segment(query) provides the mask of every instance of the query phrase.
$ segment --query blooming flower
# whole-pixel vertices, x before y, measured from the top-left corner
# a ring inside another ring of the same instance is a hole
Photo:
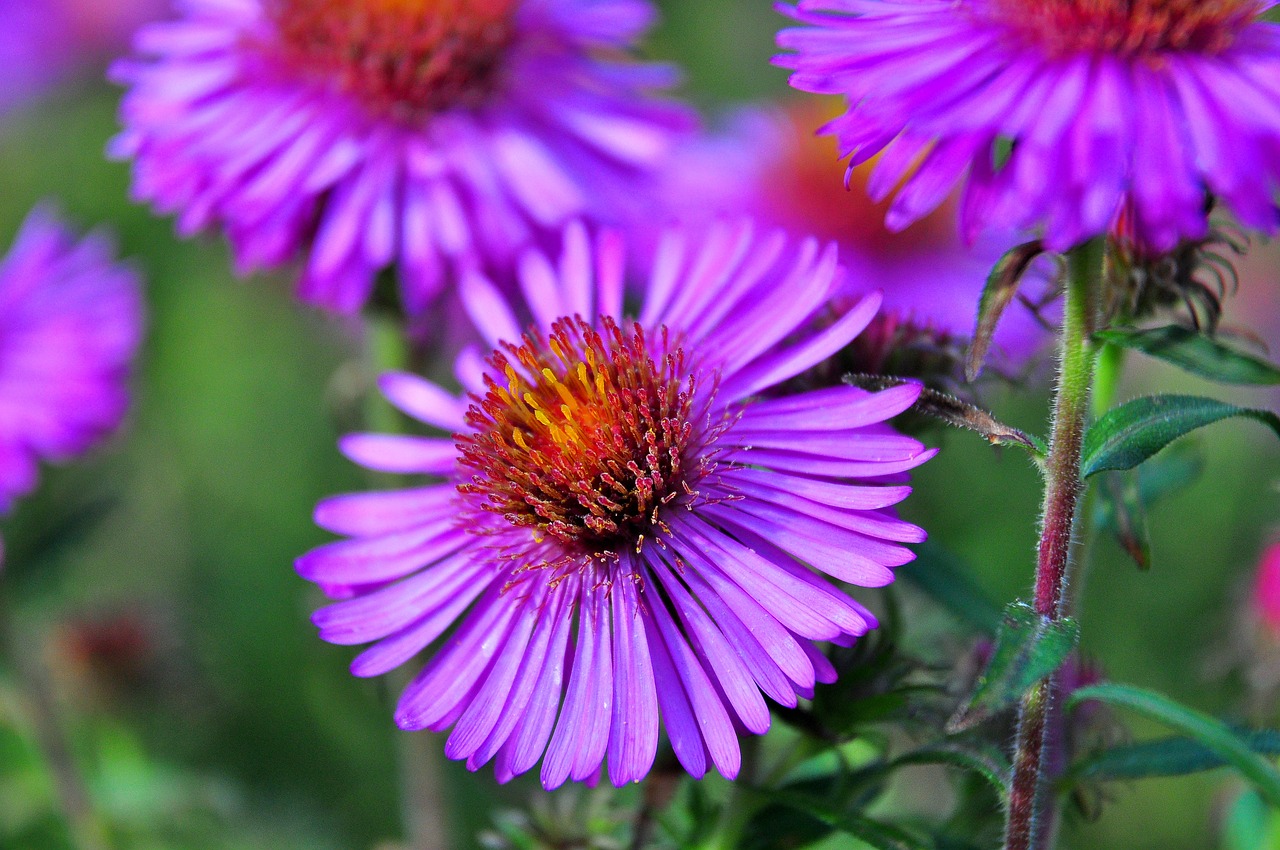
[[[39,208],[30,215],[0,267],[0,513],[9,512],[15,500],[36,487],[39,460],[66,461],[84,452],[119,425],[128,403],[127,381],[130,365],[140,339],[143,311],[137,277],[129,268],[113,262],[111,243],[100,235],[79,240],[46,209]]]
[[[1273,231],[1280,222],[1273,193],[1280,174],[1280,25],[1259,21],[1263,0],[803,0],[787,12],[809,26],[784,30],[777,41],[792,53],[777,60],[793,70],[791,84],[801,90],[846,95],[849,112],[827,125],[852,165],[881,154],[870,184],[875,198],[896,194],[886,221],[897,229],[933,210],[960,180],[965,180],[960,226],[970,239],[989,222],[1026,229],[1042,225],[1047,246],[1057,251],[1106,232],[1127,206],[1139,239],[1156,252],[1170,250],[1182,239],[1207,235],[1207,192],[1225,201],[1246,226]]]
[[[949,341],[968,337],[974,329],[977,303],[990,268],[1018,239],[1012,234],[995,235],[970,248],[957,233],[957,200],[953,195],[929,214],[900,231],[892,231],[883,224],[888,201],[871,201],[865,192],[872,167],[867,163],[850,172],[848,188],[840,182],[836,142],[814,132],[831,114],[825,104],[794,103],[785,107],[744,109],[735,115],[725,133],[695,136],[680,147],[665,175],[663,198],[672,215],[685,224],[741,213],[801,236],[810,235],[838,244],[840,264],[848,270],[845,297],[859,297],[876,288],[883,292],[883,309],[873,324],[874,334],[860,336],[854,346],[865,346],[873,335],[892,343],[852,359],[865,367],[854,371],[882,371],[886,353],[919,343],[930,348],[946,348]],[[1013,360],[1025,359],[1044,334],[1029,310],[1011,310],[998,335],[998,346]]]
[[[461,295],[493,354],[459,361],[465,400],[408,373],[385,374],[381,390],[400,410],[455,437],[356,434],[341,443],[346,456],[373,470],[433,476],[424,487],[335,497],[317,506],[317,524],[347,537],[301,557],[297,570],[341,600],[315,613],[322,638],[338,644],[373,644],[352,662],[356,676],[377,676],[403,664],[454,627],[400,698],[395,719],[403,729],[452,729],[445,753],[475,769],[493,759],[501,781],[541,764],[546,787],[595,777],[605,759],[615,785],[643,778],[655,757],[660,715],[676,755],[690,773],[736,775],[741,760],[734,725],[762,734],[770,724],[764,695],[788,707],[835,672],[813,641],[850,641],[876,624],[872,615],[817,573],[862,586],[886,585],[924,534],[890,510],[910,492],[900,476],[933,454],[881,423],[912,405],[919,388],[906,385],[875,394],[847,386],[762,400],[759,394],[832,354],[868,324],[880,301],[872,295],[821,332],[805,328],[840,283],[834,250],[741,225],[721,225],[701,241],[675,230],[662,239],[653,275],[634,319],[624,318],[624,247],[618,235],[569,226],[558,264],[533,249],[522,257],[519,282],[534,321],[523,334],[514,306],[478,274],[464,278]]]
[[[688,118],[684,110],[646,97],[651,90],[671,84],[670,68],[627,61],[622,54],[652,20],[647,0],[186,0],[181,20],[144,27],[136,42],[142,57],[117,64],[114,77],[130,87],[122,107],[123,131],[111,145],[115,156],[135,158],[134,193],[165,213],[178,213],[178,229],[185,234],[219,223],[230,237],[241,272],[306,257],[299,293],[304,299],[341,311],[355,311],[370,297],[378,272],[395,264],[402,283],[402,300],[410,313],[421,313],[451,271],[461,266],[508,260],[518,248],[576,216],[604,219],[626,204]]]

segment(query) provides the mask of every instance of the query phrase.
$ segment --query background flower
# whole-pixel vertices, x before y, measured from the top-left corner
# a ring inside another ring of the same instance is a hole
[[[398,667],[458,624],[401,696],[395,718],[402,729],[454,729],[444,751],[474,769],[494,758],[500,781],[522,773],[541,758],[544,786],[594,778],[607,756],[611,781],[619,785],[643,778],[656,755],[659,713],[680,763],[697,777],[713,766],[731,778],[741,763],[734,725],[759,734],[771,723],[763,694],[788,707],[836,672],[813,642],[848,642],[876,624],[874,616],[805,566],[854,585],[884,586],[924,534],[889,510],[910,492],[899,477],[934,454],[881,424],[913,404],[919,387],[904,386],[874,394],[847,386],[761,401],[757,394],[803,371],[844,345],[870,322],[880,299],[871,296],[821,332],[804,330],[839,285],[834,251],[741,224],[716,228],[703,240],[674,231],[664,238],[635,322],[623,318],[624,246],[612,232],[591,240],[582,226],[569,226],[558,264],[533,251],[522,258],[520,284],[535,323],[523,336],[513,307],[484,278],[469,276],[461,290],[471,316],[494,352],[485,363],[464,357],[458,369],[470,402],[412,375],[390,372],[382,380],[384,395],[407,415],[458,434],[453,438],[357,434],[343,440],[344,454],[372,470],[429,475],[440,481],[420,488],[336,497],[317,507],[317,523],[350,538],[312,551],[297,562],[300,573],[346,599],[315,614],[323,638],[341,644],[373,643],[351,665],[357,676],[378,675]]]
[[[138,279],[132,270],[113,261],[111,243],[99,234],[80,240],[45,207],[33,210],[0,267],[0,513],[8,512],[15,501],[36,486],[39,461],[63,462],[81,454],[118,426],[128,405],[128,375],[141,336],[143,311]]]
[[[966,246],[957,229],[957,197],[949,197],[934,211],[898,232],[883,224],[889,201],[873,201],[866,195],[873,162],[850,171],[845,186],[836,142],[816,129],[834,114],[831,103],[795,102],[782,105],[741,109],[732,115],[725,132],[694,137],[683,144],[665,172],[663,197],[670,216],[684,223],[705,222],[724,215],[745,214],[799,236],[811,235],[838,244],[840,264],[847,269],[842,297],[855,298],[877,289],[883,293],[883,307],[874,324],[902,347],[904,334],[958,351],[975,326],[978,301],[988,274],[999,257],[1021,239],[1013,232],[990,233],[976,246]],[[1046,336],[1031,311],[1015,306],[997,333],[997,349],[1010,364],[1024,362]],[[882,357],[861,357],[871,372]],[[1028,281],[1028,294],[1036,288]]]
[[[1208,233],[1206,192],[1222,198],[1246,226],[1272,232],[1280,222],[1274,195],[1280,175],[1280,26],[1257,19],[1271,3],[1258,0],[1049,0],[1032,4],[1016,0],[897,0],[851,4],[833,0],[804,0],[788,13],[808,26],[781,31],[777,43],[789,52],[776,61],[792,69],[791,84],[801,90],[847,96],[850,110],[827,125],[853,166],[880,154],[869,188],[877,200],[897,192],[886,221],[896,230],[934,210],[962,179],[961,230],[972,240],[983,226],[1043,227],[1047,246],[1058,251],[1108,231],[1125,205],[1132,212],[1134,232],[1153,251],[1169,251],[1182,239],[1199,239]]]
[[[629,61],[624,54],[653,19],[645,0],[234,0],[188,0],[180,20],[149,26],[136,39],[140,57],[117,64],[114,77],[129,87],[121,112],[125,129],[112,144],[113,155],[135,159],[134,194],[166,213],[175,213],[183,235],[217,224],[227,231],[241,272],[306,257],[299,293],[305,299],[339,311],[355,311],[370,297],[379,271],[394,265],[408,312],[422,312],[456,266],[507,262],[520,247],[574,216],[613,217],[632,200],[645,174],[665,156],[673,134],[689,123],[685,111],[648,97],[674,80],[671,68]]]

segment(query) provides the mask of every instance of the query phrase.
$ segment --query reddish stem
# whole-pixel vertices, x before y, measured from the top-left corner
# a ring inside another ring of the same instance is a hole
[[[1060,341],[1059,379],[1054,404],[1051,444],[1045,471],[1046,483],[1035,587],[1035,609],[1045,618],[1058,621],[1063,615],[1077,507],[1084,488],[1081,472],[1082,449],[1097,359],[1090,340],[1097,314],[1095,283],[1102,270],[1102,241],[1096,240],[1079,247],[1070,254],[1064,321]],[[1005,850],[1042,850],[1047,831],[1043,826],[1054,821],[1047,810],[1053,804],[1045,793],[1046,746],[1054,695],[1051,676],[1038,683],[1024,698],[1019,715],[1017,742],[1006,827]]]

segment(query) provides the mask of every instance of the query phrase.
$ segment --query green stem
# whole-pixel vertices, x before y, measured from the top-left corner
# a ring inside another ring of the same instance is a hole
[[[401,813],[407,848],[411,850],[447,850],[451,843],[438,736],[425,732],[398,731],[394,732],[398,759]],[[403,321],[395,316],[371,312],[366,317],[369,368],[374,372],[374,383],[383,372],[407,369],[410,357]],[[372,387],[364,409],[365,428],[385,434],[403,432],[403,418],[383,400]],[[394,477],[374,473],[371,477],[374,487],[395,486]],[[407,685],[411,676],[406,675],[397,684],[397,691]]]
[[[1126,357],[1126,349],[1110,343],[1103,343],[1098,354],[1097,376],[1093,398],[1093,412],[1096,417],[1113,406],[1119,387],[1119,382]]]
[[[1097,239],[1073,250],[1068,257],[1068,275],[1064,321],[1060,341],[1059,379],[1054,402],[1050,451],[1045,468],[1046,483],[1040,535],[1034,605],[1041,616],[1053,621],[1063,617],[1077,507],[1084,488],[1081,476],[1081,454],[1095,377],[1096,354],[1090,340],[1098,314],[1098,284],[1103,270],[1103,241]],[[1042,850],[1048,830],[1043,828],[1055,820],[1046,810],[1054,804],[1045,792],[1044,774],[1053,760],[1045,750],[1055,708],[1052,676],[1037,684],[1024,698],[1019,715],[1013,779],[1007,816],[1004,850]]]

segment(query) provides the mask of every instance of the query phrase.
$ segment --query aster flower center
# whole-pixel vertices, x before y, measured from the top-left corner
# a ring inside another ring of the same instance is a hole
[[[492,92],[515,33],[515,0],[269,0],[269,10],[279,32],[285,61],[358,97],[364,103],[414,117],[478,103]]]
[[[650,341],[638,324],[626,329],[605,317],[598,332],[579,317],[555,322],[549,335],[527,334],[520,345],[507,345],[489,361],[506,382],[486,378],[487,393],[468,410],[468,421],[475,433],[457,438],[463,462],[474,471],[470,481],[459,486],[460,492],[482,496],[482,510],[500,515],[512,525],[532,529],[535,541],[552,538],[577,550],[605,556],[627,547],[640,547],[653,528],[662,528],[661,508],[693,492],[690,485],[702,477],[693,456],[701,437],[695,427],[695,383],[682,351],[662,328],[659,340]]]
[[[1259,14],[1260,4],[1255,0],[986,0],[998,21],[1012,28],[1019,36],[1031,39],[1054,54],[1103,53],[1142,56],[1171,51],[1218,52],[1230,46],[1239,32]]]

